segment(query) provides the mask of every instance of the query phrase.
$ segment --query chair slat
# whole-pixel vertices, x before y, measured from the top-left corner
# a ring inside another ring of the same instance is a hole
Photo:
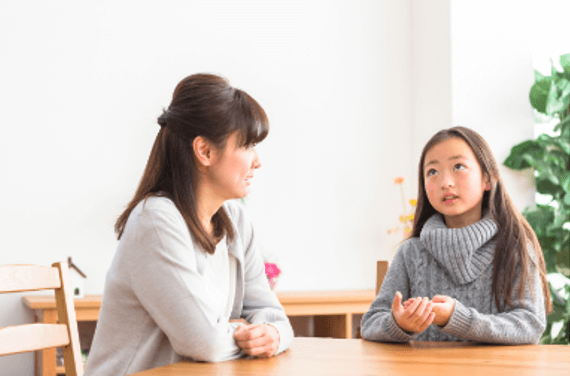
[[[76,315],[74,307],[73,295],[68,266],[65,262],[51,264],[58,269],[59,277],[61,281],[61,289],[55,289],[55,294],[58,310],[58,317],[60,323],[68,325],[71,344],[62,348],[66,368],[66,375],[73,376],[83,376],[83,361],[81,353],[78,330],[76,322]],[[68,324],[73,323],[73,325]]]
[[[63,324],[27,324],[23,325],[6,327],[0,329],[0,355],[7,355],[39,350],[46,348],[64,346],[69,344],[69,339],[67,326]]]
[[[381,261],[377,261],[377,277],[375,293],[377,296],[380,290],[385,276],[388,270],[389,264],[389,262],[384,260],[379,260]]]
[[[58,268],[53,267],[30,265],[7,265],[5,266],[0,266],[0,293],[30,291],[61,288]]]

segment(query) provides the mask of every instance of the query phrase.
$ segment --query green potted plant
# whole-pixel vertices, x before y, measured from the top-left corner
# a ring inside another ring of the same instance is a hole
[[[570,250],[570,54],[560,56],[561,72],[552,63],[551,76],[544,76],[535,70],[535,82],[530,90],[529,99],[538,119],[556,124],[552,132],[540,134],[536,139],[525,141],[513,147],[503,165],[515,170],[533,168],[537,193],[546,196],[550,202],[543,204],[535,204],[524,209],[523,214],[536,233],[544,254],[553,302],[553,312],[548,316],[547,327],[540,342],[546,344],[568,344],[570,329],[570,262],[569,258]],[[553,327],[559,330],[553,334]]]

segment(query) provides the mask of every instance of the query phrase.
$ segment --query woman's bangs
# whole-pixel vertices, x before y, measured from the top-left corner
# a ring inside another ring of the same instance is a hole
[[[259,143],[265,139],[269,132],[269,124],[266,113],[256,101],[246,93],[243,93],[243,101],[239,115],[237,116],[236,123],[237,128],[240,135],[239,140],[241,146],[248,146]]]

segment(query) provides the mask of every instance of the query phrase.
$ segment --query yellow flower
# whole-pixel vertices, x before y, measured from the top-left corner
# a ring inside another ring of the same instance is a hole
[[[417,204],[417,200],[415,199],[410,199],[409,202],[412,206],[416,206]]]

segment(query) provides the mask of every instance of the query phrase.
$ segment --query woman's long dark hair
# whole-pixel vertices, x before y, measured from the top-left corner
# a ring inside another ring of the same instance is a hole
[[[196,187],[198,172],[193,147],[193,140],[198,136],[202,136],[218,148],[224,148],[227,140],[231,134],[237,131],[240,145],[245,146],[261,142],[269,133],[269,124],[266,114],[262,108],[253,98],[243,91],[232,87],[226,79],[212,74],[194,74],[183,79],[175,88],[171,104],[157,120],[161,128],[156,138],[144,172],[135,195],[115,224],[115,230],[120,240],[129,216],[137,204],[151,196],[165,196],[172,200],[182,215],[191,234],[206,252],[213,254],[218,241],[226,234],[231,241],[235,235],[232,223],[222,205],[212,218],[213,237],[206,232],[199,220],[196,207]]]
[[[465,127],[455,127],[437,132],[427,143],[422,152],[418,169],[419,181],[417,203],[411,237],[419,237],[425,223],[431,216],[437,212],[429,202],[425,188],[424,165],[427,152],[442,141],[452,138],[458,138],[463,140],[469,145],[476,157],[483,174],[489,176],[491,189],[484,192],[482,203],[482,212],[489,214],[497,224],[499,229],[494,255],[493,266],[493,284],[492,288],[497,308],[502,312],[507,305],[513,308],[512,291],[517,287],[517,299],[522,300],[526,283],[530,284],[532,277],[529,272],[530,263],[533,262],[526,247],[531,244],[535,253],[545,301],[545,308],[547,315],[551,310],[550,293],[546,276],[545,262],[540,245],[534,232],[526,220],[515,207],[506,191],[500,175],[497,163],[487,143],[477,132]],[[516,276],[520,280],[518,287],[513,284]]]

